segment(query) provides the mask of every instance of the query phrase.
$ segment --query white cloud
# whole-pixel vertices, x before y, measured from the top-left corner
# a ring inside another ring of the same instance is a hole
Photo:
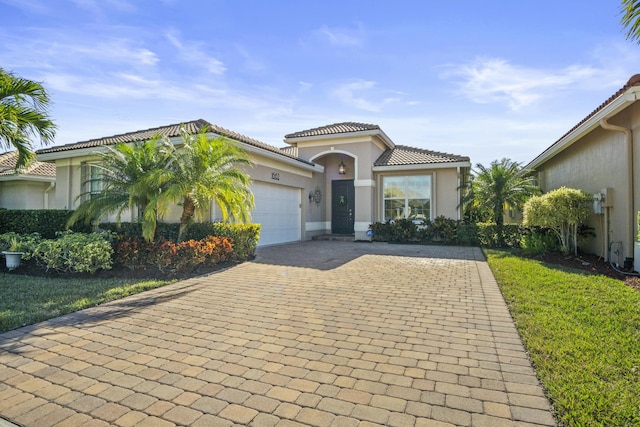
[[[226,71],[226,67],[221,61],[206,53],[204,44],[200,42],[189,42],[183,43],[179,38],[179,34],[175,31],[170,31],[165,35],[169,42],[178,50],[181,59],[193,65],[203,67],[213,74],[218,75],[222,75]]]
[[[461,78],[459,85],[459,92],[473,101],[480,104],[497,103],[507,104],[514,111],[535,103],[544,98],[557,95],[558,91],[562,91],[577,85],[582,86],[585,82],[604,75],[604,70],[590,66],[571,66],[557,70],[544,70],[514,65],[505,59],[493,58],[480,58],[472,63],[457,67],[444,73],[443,78],[454,77]]]
[[[301,93],[305,92],[309,90],[313,87],[313,84],[308,82],[301,81],[299,82],[298,83],[298,88],[299,86],[298,92]]]
[[[50,3],[40,0],[1,0],[0,2],[11,6],[25,10],[31,13],[35,13],[46,14],[50,12]]]
[[[348,29],[350,28],[332,28],[325,25],[311,32],[312,38],[321,42],[340,47],[348,47],[361,46],[364,42],[366,33],[362,25],[358,24],[356,28]]]
[[[331,95],[339,100],[346,105],[358,109],[373,112],[378,112],[382,111],[384,107],[390,104],[400,102],[402,98],[403,94],[399,92],[393,92],[381,90],[373,90],[377,88],[377,82],[364,80],[361,79],[342,84],[331,91]]]
[[[76,6],[82,9],[89,11],[96,15],[101,15],[105,13],[105,9],[114,9],[118,11],[130,12],[135,10],[135,6],[131,3],[125,0],[71,0]]]

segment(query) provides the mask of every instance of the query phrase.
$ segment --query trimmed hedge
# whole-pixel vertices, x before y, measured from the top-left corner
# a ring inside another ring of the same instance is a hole
[[[492,247],[498,247],[498,230],[496,224],[469,224],[463,221],[454,220],[441,216],[431,220],[427,220],[419,225],[408,219],[400,219],[383,223],[377,222],[370,226],[373,233],[373,241],[383,241],[394,243],[442,244],[449,245],[478,245]],[[523,236],[528,231],[524,226],[509,224],[503,226],[503,237],[506,245],[512,247],[519,247]]]
[[[66,224],[68,219],[73,211],[44,209],[38,210],[14,210],[0,209],[0,234],[12,232],[19,234],[28,234],[37,233],[45,239],[52,239],[56,238],[56,233],[67,229]],[[79,222],[72,227],[72,231],[88,233],[92,231],[90,225]]]

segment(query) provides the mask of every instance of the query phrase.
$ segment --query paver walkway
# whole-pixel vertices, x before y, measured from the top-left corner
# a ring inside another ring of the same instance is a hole
[[[406,246],[370,243],[308,242],[260,249],[256,260],[204,277],[200,277],[0,335],[0,417],[25,426],[175,425],[216,426],[238,425],[277,426],[309,425],[316,426],[503,426],[556,425],[551,412],[495,281],[478,248]]]

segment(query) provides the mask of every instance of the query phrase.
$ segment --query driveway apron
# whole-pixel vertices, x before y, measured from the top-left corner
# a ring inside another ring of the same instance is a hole
[[[260,426],[511,426],[556,425],[548,399],[543,392],[496,283],[479,248],[315,241],[260,248],[254,261],[23,328],[0,334],[0,419],[0,425],[49,426],[169,426],[176,425],[211,426],[251,425]]]

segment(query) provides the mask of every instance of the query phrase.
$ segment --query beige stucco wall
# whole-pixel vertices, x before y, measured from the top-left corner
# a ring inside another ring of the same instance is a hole
[[[50,182],[18,180],[0,182],[0,207],[7,209],[48,209],[55,207],[55,189],[50,189]],[[45,196],[46,190],[49,190],[47,195]]]
[[[377,173],[376,180],[377,185],[380,189],[376,194],[376,210],[375,215],[376,221],[383,221],[384,212],[383,207],[382,191],[383,177],[388,176],[427,175],[431,177],[431,218],[433,219],[439,216],[443,216],[454,219],[460,219],[459,213],[458,168],[427,168],[428,169],[394,171],[392,172],[381,172]]]
[[[349,136],[339,135],[331,138],[312,139],[297,142],[298,152],[299,157],[324,166],[323,191],[324,196],[320,216],[320,222],[324,217],[325,228],[323,233],[331,233],[331,205],[332,201],[331,186],[332,181],[341,180],[354,180],[355,194],[354,228],[356,240],[367,240],[366,232],[370,224],[376,221],[376,190],[374,174],[372,170],[373,163],[388,148],[376,135],[357,135]],[[343,176],[337,172],[341,162],[345,165],[346,172]]]
[[[266,182],[272,184],[300,188],[303,196],[302,211],[302,226],[301,235],[305,238],[311,238],[305,234],[304,225],[304,219],[314,212],[306,203],[309,191],[315,190],[316,185],[324,186],[324,181],[320,179],[321,175],[302,167],[303,163],[298,166],[295,161],[289,162],[278,161],[268,156],[253,151],[249,153],[254,163],[253,167],[246,167],[246,171],[250,174],[252,181]],[[83,156],[56,160],[57,184],[54,207],[58,209],[75,209],[80,203],[78,197],[82,191],[81,181],[82,177],[82,163],[96,161],[96,156]],[[178,222],[182,211],[180,206],[172,206],[162,217],[161,222]],[[204,216],[203,220],[214,220],[220,218],[220,212],[213,204]],[[127,209],[121,216],[121,221],[136,221],[136,215]],[[111,215],[103,220],[107,222],[116,220],[116,215]]]
[[[609,242],[622,242],[625,258],[633,258],[633,248],[628,241],[638,233],[634,214],[639,208],[637,204],[632,207],[633,200],[640,200],[640,184],[637,178],[640,171],[640,139],[637,135],[640,130],[640,110],[636,104],[610,119],[609,123],[628,128],[633,131],[634,185],[634,196],[630,198],[628,191],[628,176],[627,159],[628,147],[624,133],[597,128],[545,163],[538,168],[541,188],[545,193],[563,186],[581,189],[591,194],[598,193],[607,187],[613,190],[613,206],[609,208],[608,217]],[[588,239],[580,248],[586,252],[596,254],[608,259],[604,235],[606,228],[605,215],[591,214],[587,222],[595,230],[596,238]],[[634,212],[632,219],[629,212]]]

